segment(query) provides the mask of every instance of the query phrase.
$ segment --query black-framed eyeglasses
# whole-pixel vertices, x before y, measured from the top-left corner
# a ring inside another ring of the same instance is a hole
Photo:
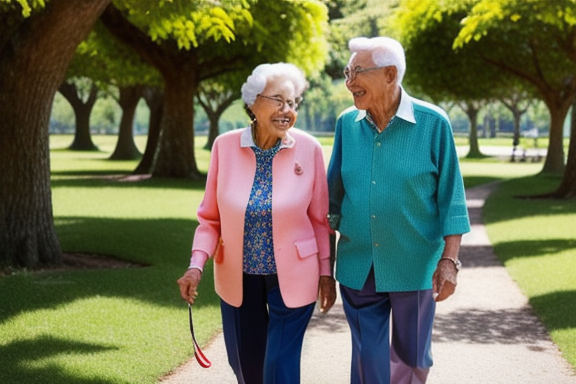
[[[379,69],[385,68],[388,66],[381,66],[366,68],[356,67],[352,69],[348,66],[344,69],[343,73],[344,75],[346,80],[350,80],[350,81],[355,79],[357,74],[358,74]]]
[[[278,103],[277,106],[278,108],[283,109],[284,105],[288,105],[289,108],[295,111],[297,111],[299,107],[302,103],[303,102],[303,98],[299,97],[296,98],[292,100],[293,99],[284,99],[278,96],[268,96],[261,94],[257,94],[257,96],[268,99],[274,101]]]

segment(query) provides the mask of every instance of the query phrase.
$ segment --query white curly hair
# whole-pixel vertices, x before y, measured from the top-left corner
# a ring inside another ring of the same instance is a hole
[[[257,66],[253,71],[241,88],[242,99],[245,104],[249,107],[253,105],[258,94],[262,92],[270,80],[276,78],[286,78],[292,81],[295,87],[296,93],[301,96],[308,86],[304,73],[301,69],[294,65],[289,63],[265,63]]]

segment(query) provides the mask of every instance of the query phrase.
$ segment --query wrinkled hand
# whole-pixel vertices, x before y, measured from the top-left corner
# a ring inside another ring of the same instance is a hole
[[[180,290],[181,297],[188,303],[193,304],[198,294],[197,289],[202,276],[202,272],[196,268],[192,268],[187,270],[185,274],[181,278],[177,280]]]
[[[334,304],[336,300],[336,286],[335,279],[330,276],[321,276],[319,283],[319,290],[320,310],[322,313],[326,313],[331,309]]]
[[[457,283],[457,271],[453,263],[449,262],[439,262],[433,276],[433,293],[436,302],[443,301],[449,297],[455,292]]]

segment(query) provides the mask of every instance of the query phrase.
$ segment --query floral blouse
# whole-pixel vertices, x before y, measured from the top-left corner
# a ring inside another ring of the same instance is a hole
[[[276,269],[272,231],[272,162],[275,155],[279,152],[281,141],[280,141],[272,148],[267,150],[263,150],[255,146],[251,146],[256,156],[256,170],[253,184],[245,215],[244,238],[243,250],[244,260],[243,264],[244,272],[248,274],[258,274],[263,275],[276,273]]]

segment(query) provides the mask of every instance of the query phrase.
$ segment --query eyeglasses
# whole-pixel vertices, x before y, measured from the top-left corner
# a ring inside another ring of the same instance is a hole
[[[350,80],[351,81],[355,79],[356,75],[362,73],[379,69],[385,68],[388,66],[382,66],[366,68],[356,67],[353,69],[349,69],[351,68],[347,66],[344,70],[343,73],[345,77],[346,80]]]
[[[272,100],[278,103],[278,108],[283,109],[286,104],[289,108],[295,111],[297,111],[299,107],[303,101],[303,98],[299,97],[295,98],[294,100],[290,99],[286,100],[280,97],[275,97],[258,94],[257,96],[271,100]]]

